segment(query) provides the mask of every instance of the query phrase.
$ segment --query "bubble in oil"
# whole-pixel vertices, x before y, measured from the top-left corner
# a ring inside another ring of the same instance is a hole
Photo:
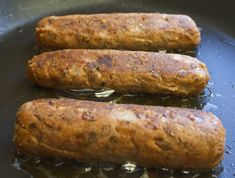
[[[59,167],[64,165],[64,162],[62,161],[60,161],[54,164],[55,167]]]
[[[161,168],[162,171],[171,171],[167,168]]]
[[[115,91],[116,90],[102,90],[104,91],[96,92],[95,91],[95,96],[99,98],[104,97],[108,97],[112,95]]]
[[[229,149],[232,149],[232,146],[231,146],[227,144],[226,143],[226,147]]]
[[[217,97],[222,97],[222,95],[217,93],[214,95]]]
[[[189,175],[190,171],[186,171],[185,170],[181,171],[182,173],[187,175],[188,173]]]
[[[36,157],[37,158],[33,158],[32,161],[36,164],[42,163],[41,162],[42,160],[41,159]]]
[[[16,168],[17,170],[21,170],[20,164],[21,165],[20,161],[18,159],[14,159],[13,164],[12,162],[12,166]]]
[[[128,162],[127,163],[122,165],[122,169],[127,173],[132,173],[136,170],[137,166],[138,165]]]
[[[93,169],[90,167],[85,168],[84,170],[86,173],[91,171]]]
[[[224,152],[229,155],[232,153],[231,151],[227,150]]]

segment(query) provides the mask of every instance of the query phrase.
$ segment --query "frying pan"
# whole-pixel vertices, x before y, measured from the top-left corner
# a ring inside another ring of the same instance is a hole
[[[235,1],[231,0],[154,0],[87,0],[69,0],[65,1],[61,0],[0,0],[0,85],[1,89],[0,96],[1,100],[0,107],[0,177],[11,178],[23,178],[28,177],[47,178],[62,177],[60,178],[87,177],[107,177],[111,178],[124,177],[132,178],[143,177],[147,177],[204,178],[214,177],[227,178],[235,176],[235,110],[235,22]],[[202,41],[196,53],[189,53],[189,55],[195,55],[207,64],[211,75],[211,79],[203,94],[196,97],[177,97],[150,95],[121,94],[104,91],[93,91],[89,90],[75,91],[67,91],[48,89],[35,86],[29,83],[26,78],[26,68],[27,60],[40,51],[35,47],[34,28],[37,21],[42,17],[48,15],[59,15],[79,13],[124,12],[157,12],[155,11],[167,13],[180,13],[189,15],[195,20],[201,29],[202,37]],[[222,163],[214,170],[202,173],[184,171],[180,172],[167,170],[147,169],[129,164],[121,165],[115,165],[107,163],[98,165],[83,163],[73,160],[65,160],[32,158],[16,154],[12,138],[16,112],[18,107],[23,103],[30,100],[45,97],[68,97],[82,99],[121,103],[133,103],[151,105],[156,105],[173,106],[194,108],[211,111],[221,119],[227,131],[225,157]]]

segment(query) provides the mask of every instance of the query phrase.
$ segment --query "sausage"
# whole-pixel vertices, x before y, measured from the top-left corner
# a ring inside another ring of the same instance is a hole
[[[63,16],[52,16],[46,17],[39,21],[36,28],[36,35],[38,46],[46,48],[58,48],[60,49],[65,48],[110,49],[143,50],[145,51],[170,50],[168,51],[177,50],[182,50],[184,51],[194,49],[200,42],[200,32],[194,21],[189,17],[185,15],[160,14],[158,13],[112,13],[110,14],[73,15]]]
[[[28,78],[35,83],[46,87],[78,89],[85,88],[99,89],[102,88],[109,88],[121,92],[152,93],[183,95],[195,95],[199,93],[204,89],[208,82],[209,76],[206,65],[195,58],[183,55],[175,54],[170,54],[151,52],[107,50],[71,49],[45,53],[34,57],[28,64]]]
[[[71,158],[86,162],[104,162],[123,163],[126,161],[130,161],[146,167],[161,167],[179,170],[199,170],[210,169],[217,165],[223,158],[225,139],[225,131],[219,119],[211,113],[197,110],[170,107],[146,106],[127,104],[116,104],[88,101],[82,101],[70,99],[39,99],[27,103],[22,106],[17,114],[17,121],[15,126],[14,139],[17,150],[23,153],[39,156],[46,156],[62,158]]]

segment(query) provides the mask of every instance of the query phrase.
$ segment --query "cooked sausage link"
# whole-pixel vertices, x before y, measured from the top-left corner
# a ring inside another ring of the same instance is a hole
[[[148,52],[121,51],[115,50],[97,50],[75,49],[44,53],[34,57],[28,64],[28,73],[29,79],[38,84],[46,87],[78,89],[85,88],[90,88],[94,89],[107,88],[113,89],[120,92],[155,93],[181,95],[195,95],[201,92],[206,86],[209,79],[209,75],[207,70],[206,65],[194,58],[185,55]]]
[[[154,51],[161,49],[170,50],[174,50],[178,49],[183,50],[188,50],[196,47],[200,41],[200,32],[195,23],[191,18],[185,15],[160,14],[158,13],[114,13],[110,14],[75,15],[63,16],[51,16],[43,18],[38,24],[36,28],[36,34],[38,45],[47,48],[73,48],[116,49],[141,50]]]
[[[223,158],[225,139],[225,131],[219,119],[211,113],[196,110],[170,107],[147,106],[120,104],[116,104],[68,99],[41,99],[28,102],[21,107],[17,115],[17,121],[15,126],[14,141],[18,151],[38,156],[49,156],[63,158],[71,158],[86,162],[106,162],[123,163],[126,161],[131,161],[146,167],[161,167],[182,170],[197,170],[210,169],[217,165]]]

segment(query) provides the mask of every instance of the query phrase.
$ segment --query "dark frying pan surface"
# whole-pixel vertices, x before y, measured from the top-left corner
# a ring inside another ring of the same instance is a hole
[[[36,1],[16,0],[12,1],[6,0],[0,0],[0,85],[1,89],[0,98],[0,177],[12,178],[17,177],[21,178],[26,177],[49,178],[59,177],[64,178],[83,177],[81,178],[104,177],[115,178],[122,177],[135,178],[139,177],[188,178],[231,177],[235,176],[235,110],[235,22],[235,14],[233,2],[228,0],[219,1],[189,0],[163,0],[155,2],[147,1],[128,1],[94,0],[86,1],[70,0],[66,1],[58,0],[44,0]],[[34,28],[37,20],[43,16],[55,14],[57,15],[77,13],[118,12],[154,12],[156,11],[170,13],[180,13],[187,14],[193,17],[201,28],[202,36],[202,41],[196,54],[201,60],[207,64],[211,75],[211,79],[209,84],[202,95],[195,97],[187,98],[183,98],[164,96],[144,95],[122,94],[114,93],[109,96],[104,97],[101,91],[58,91],[51,89],[47,89],[31,85],[26,79],[26,68],[27,60],[39,52],[35,46],[34,35]],[[220,117],[227,131],[227,141],[225,157],[221,165],[214,170],[206,173],[173,172],[164,170],[146,169],[137,166],[134,170],[128,170],[120,165],[114,165],[106,164],[98,165],[86,164],[76,161],[49,159],[28,158],[23,155],[16,155],[12,139],[13,130],[17,108],[23,103],[30,100],[44,97],[66,97],[110,102],[125,103],[133,103],[155,105],[173,106],[194,108],[208,110]]]

